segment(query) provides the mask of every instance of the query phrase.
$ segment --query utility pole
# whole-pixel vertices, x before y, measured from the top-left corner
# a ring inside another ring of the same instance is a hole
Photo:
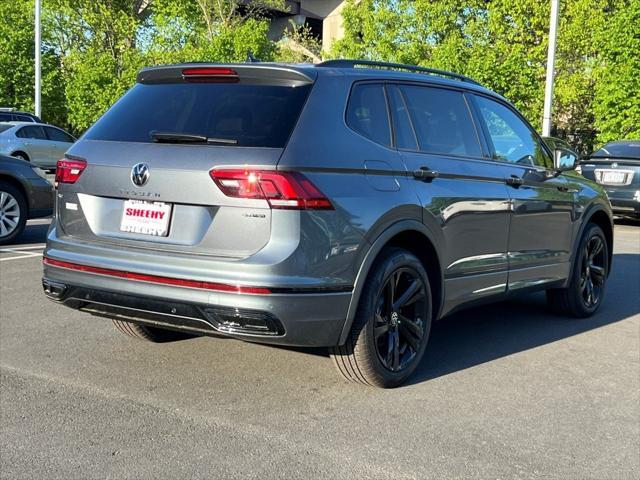
[[[551,0],[551,12],[549,33],[548,54],[547,63],[544,105],[543,121],[542,136],[550,136],[551,130],[551,122],[555,64],[556,43],[559,7],[559,0]]]
[[[41,116],[41,0],[35,0],[35,115],[39,117]]]

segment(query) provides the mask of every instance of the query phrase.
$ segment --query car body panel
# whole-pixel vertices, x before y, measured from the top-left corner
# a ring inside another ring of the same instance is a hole
[[[27,199],[29,210],[29,218],[37,218],[47,216],[53,214],[54,196],[53,186],[45,179],[35,173],[30,163],[16,158],[0,155],[0,180],[10,181],[21,189]]]

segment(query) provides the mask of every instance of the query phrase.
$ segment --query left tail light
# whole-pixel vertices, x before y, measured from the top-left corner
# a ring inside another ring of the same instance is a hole
[[[58,160],[56,170],[55,181],[56,185],[61,183],[72,184],[76,182],[88,164],[85,160],[68,159],[64,159]]]
[[[224,194],[230,197],[253,199],[265,199],[273,209],[283,209],[302,210],[333,209],[332,204],[320,190],[308,179],[302,174],[295,172],[286,172],[228,169],[215,169],[210,171],[210,176]]]

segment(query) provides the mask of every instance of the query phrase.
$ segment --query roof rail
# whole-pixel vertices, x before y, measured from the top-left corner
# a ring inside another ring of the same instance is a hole
[[[480,83],[466,76],[459,74],[442,70],[424,67],[396,63],[362,60],[338,59],[321,62],[315,65],[317,67],[347,68],[354,68],[357,66],[369,66],[390,69],[403,70],[420,73],[424,73],[446,77],[482,86]]]

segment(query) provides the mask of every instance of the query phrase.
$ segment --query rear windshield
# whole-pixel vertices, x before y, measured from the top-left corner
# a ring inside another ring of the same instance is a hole
[[[592,154],[591,157],[620,157],[640,159],[640,141],[634,141],[626,143],[617,143],[607,144]]]
[[[310,90],[310,85],[292,87],[284,86],[229,84],[206,84],[187,83],[183,84],[137,84],[122,97],[85,135],[84,139],[131,142],[152,142],[151,133],[155,131],[197,135],[236,141],[235,146],[280,148],[285,146]]]

